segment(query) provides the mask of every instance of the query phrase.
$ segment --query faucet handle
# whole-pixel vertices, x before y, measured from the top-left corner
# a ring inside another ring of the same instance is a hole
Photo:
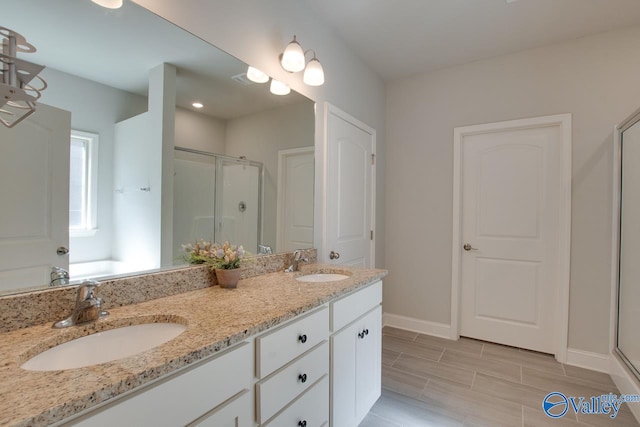
[[[86,280],[81,283],[77,289],[76,298],[76,304],[86,300],[96,298],[95,293],[95,289],[101,284],[94,280]]]

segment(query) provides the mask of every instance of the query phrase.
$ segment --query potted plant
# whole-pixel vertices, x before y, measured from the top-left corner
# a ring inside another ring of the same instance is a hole
[[[190,264],[208,264],[215,272],[218,284],[223,288],[236,288],[242,272],[240,268],[241,264],[245,258],[246,254],[242,246],[231,245],[228,241],[221,245],[217,243],[211,243],[201,240],[193,244],[183,245],[184,250],[188,253],[185,258]]]

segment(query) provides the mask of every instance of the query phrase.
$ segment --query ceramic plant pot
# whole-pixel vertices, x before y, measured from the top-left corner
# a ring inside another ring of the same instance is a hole
[[[215,269],[217,281],[221,288],[226,288],[231,289],[236,288],[241,276],[241,268],[235,269]]]

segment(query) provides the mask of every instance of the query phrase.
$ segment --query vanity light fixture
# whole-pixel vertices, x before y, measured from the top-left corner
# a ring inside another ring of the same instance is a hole
[[[289,86],[282,82],[278,80],[272,78],[270,88],[270,92],[276,95],[285,95],[289,94],[291,90]]]
[[[90,0],[93,2],[103,7],[111,9],[117,9],[123,6],[123,0]]]
[[[312,86],[321,86],[324,82],[324,72],[322,66],[316,56],[315,51],[311,49],[304,51],[294,35],[292,40],[279,57],[282,68],[289,72],[298,72],[304,70],[303,80],[305,84]],[[313,58],[306,64],[306,53],[313,52]]]
[[[256,83],[264,83],[268,82],[270,77],[267,74],[260,70],[254,67],[250,66],[249,65],[247,71],[246,75],[249,80]]]
[[[17,53],[32,53],[36,51],[35,47],[27,42],[25,37],[14,31],[0,26],[0,64],[0,121],[6,126],[10,128],[16,125],[36,111],[36,101],[41,97],[41,92],[47,88],[46,82],[38,75],[45,67],[17,58]],[[34,79],[39,81],[39,87],[33,86]]]
[[[193,101],[192,106],[195,108],[199,109],[203,108],[204,105],[200,102],[194,102]]]

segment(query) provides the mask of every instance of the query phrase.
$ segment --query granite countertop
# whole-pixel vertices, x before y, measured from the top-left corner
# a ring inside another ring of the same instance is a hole
[[[217,352],[289,319],[384,277],[386,270],[356,269],[316,264],[304,265],[298,273],[270,273],[241,280],[236,289],[222,289],[216,286],[111,309],[109,316],[91,324],[61,329],[52,329],[50,323],[0,334],[0,426],[43,426],[56,422]],[[131,357],[89,367],[59,371],[39,372],[22,370],[20,365],[34,355],[56,345],[84,335],[117,327],[150,322],[175,322],[187,325],[187,330],[171,341]],[[297,282],[294,278],[305,273],[326,272],[348,274],[349,278],[341,281],[320,283]]]

